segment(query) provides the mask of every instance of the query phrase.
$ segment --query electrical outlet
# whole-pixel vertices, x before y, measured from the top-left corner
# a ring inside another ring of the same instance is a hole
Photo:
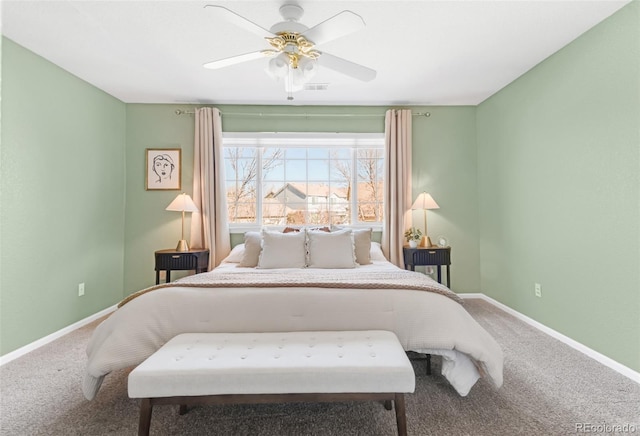
[[[534,288],[535,296],[540,298],[542,297],[541,292],[541,286],[539,283],[535,283],[534,286]]]
[[[78,286],[78,296],[83,296],[85,292],[85,283],[80,283]]]

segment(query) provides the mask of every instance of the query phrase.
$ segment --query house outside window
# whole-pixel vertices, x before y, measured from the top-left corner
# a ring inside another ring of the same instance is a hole
[[[383,219],[384,134],[302,133],[224,133],[223,138],[223,153],[225,161],[225,174],[229,221],[232,230],[248,230],[266,226],[307,225],[340,225],[380,227]]]

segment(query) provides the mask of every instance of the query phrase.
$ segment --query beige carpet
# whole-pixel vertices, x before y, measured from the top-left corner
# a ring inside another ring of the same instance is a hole
[[[640,435],[640,385],[609,369],[481,300],[466,300],[466,308],[500,343],[505,353],[505,383],[498,391],[482,379],[466,397],[460,397],[439,374],[439,359],[434,357],[434,376],[426,376],[422,364],[416,363],[417,386],[415,393],[407,396],[407,420],[409,435],[563,435],[580,433],[577,426],[593,425],[590,430],[610,430],[617,426],[632,425]],[[128,371],[119,371],[108,375],[95,401],[86,401],[80,390],[86,356],[84,349],[96,322],[0,367],[0,435],[133,435],[137,433],[138,403],[128,398],[126,386]],[[176,407],[156,407],[152,419],[152,435],[367,435],[395,435],[395,413],[385,410],[380,403],[338,403],[241,406],[214,406],[193,408],[187,415],[179,416]]]

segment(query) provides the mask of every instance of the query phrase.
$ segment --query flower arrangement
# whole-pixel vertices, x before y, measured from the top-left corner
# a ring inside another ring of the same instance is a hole
[[[405,231],[404,236],[406,240],[410,245],[417,244],[418,241],[422,238],[422,234],[421,230],[415,227],[412,227]]]

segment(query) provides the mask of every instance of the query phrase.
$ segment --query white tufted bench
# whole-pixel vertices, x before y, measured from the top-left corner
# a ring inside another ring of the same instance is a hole
[[[185,413],[187,405],[206,404],[289,402],[321,402],[367,400],[384,400],[387,407],[394,401],[399,435],[406,435],[404,394],[415,390],[415,377],[412,366],[394,333],[386,331],[343,331],[337,332],[233,333],[189,333],[176,336],[131,372],[128,381],[129,397],[142,399],[138,435],[149,435],[153,405],[180,404],[180,414]]]

